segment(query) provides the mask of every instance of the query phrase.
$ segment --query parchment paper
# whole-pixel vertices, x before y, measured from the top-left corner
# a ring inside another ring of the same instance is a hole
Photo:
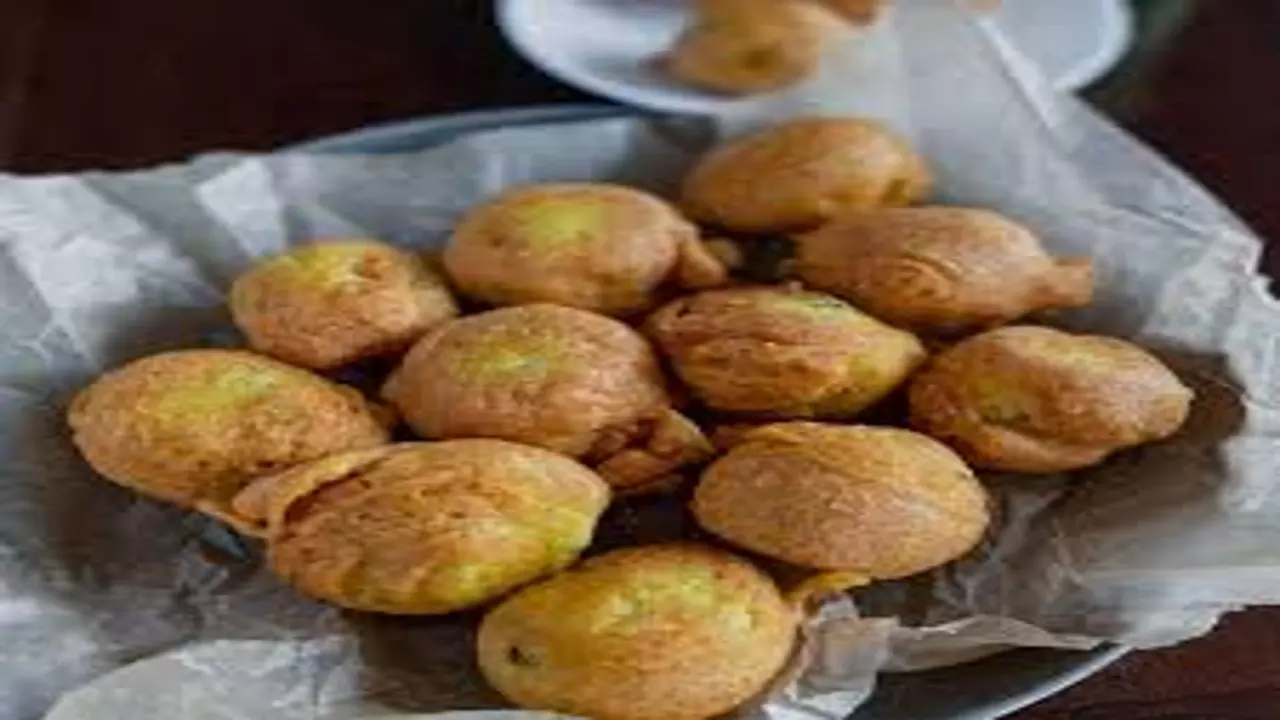
[[[411,620],[343,615],[297,597],[259,569],[253,551],[203,521],[95,479],[69,444],[61,416],[70,394],[104,369],[144,353],[193,344],[234,342],[221,306],[223,288],[254,259],[314,237],[361,234],[424,249],[440,241],[464,209],[508,186],[539,180],[610,179],[666,193],[712,135],[698,124],[635,120],[549,126],[484,133],[423,153],[381,157],[215,155],[148,172],[0,179],[0,531],[0,718],[39,719],[61,694],[99,677],[99,682],[70,694],[50,716],[58,720],[324,718],[498,708],[501,704],[472,671],[470,633],[475,617]],[[1052,94],[986,25],[946,3],[906,4],[882,27],[841,51],[814,85],[724,122],[731,130],[802,112],[857,112],[883,117],[911,137],[936,167],[944,201],[990,206],[1030,224],[1056,252],[1095,256],[1101,290],[1095,307],[1060,317],[1064,325],[1130,337],[1158,350],[1199,393],[1188,428],[1172,441],[1123,454],[1098,469],[1059,478],[989,477],[1001,518],[981,549],[963,562],[917,580],[880,585],[855,596],[861,620],[848,603],[834,603],[812,622],[804,649],[769,703],[743,715],[781,720],[842,717],[870,691],[876,669],[909,669],[956,662],[1008,646],[1089,647],[1104,639],[1150,648],[1208,632],[1220,614],[1245,604],[1280,602],[1280,498],[1275,491],[1280,444],[1280,395],[1275,364],[1280,315],[1254,271],[1260,246],[1244,227],[1195,184],[1074,100]]]

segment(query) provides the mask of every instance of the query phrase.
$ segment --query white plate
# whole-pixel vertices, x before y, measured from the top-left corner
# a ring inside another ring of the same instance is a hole
[[[751,99],[730,99],[693,90],[671,80],[653,68],[652,59],[668,48],[685,23],[690,0],[498,0],[498,23],[513,46],[538,67],[565,82],[617,101],[660,111],[701,114],[723,112]],[[1122,56],[1132,37],[1132,12],[1122,0],[1005,0],[1003,9],[995,16],[996,24],[1023,53],[1038,63],[1047,76],[1062,90],[1076,90],[1101,76]]]

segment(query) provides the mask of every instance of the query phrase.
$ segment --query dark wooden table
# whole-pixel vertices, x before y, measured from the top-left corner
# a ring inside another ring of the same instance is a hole
[[[24,173],[143,166],[215,148],[264,149],[369,123],[476,108],[584,100],[584,96],[539,74],[505,48],[494,30],[488,1],[473,0],[0,0],[0,169]],[[1201,1],[1189,23],[1164,29],[1165,41],[1092,96],[1125,124],[1213,188],[1266,238],[1280,237],[1280,206],[1274,190],[1280,153],[1280,104],[1273,95],[1280,72],[1280,4],[1266,0]],[[1021,720],[1280,719],[1280,610],[1255,610],[1229,617],[1212,636],[1169,650],[1135,654],[1072,690],[1018,715]],[[1280,256],[1268,254],[1267,269],[1275,277]]]

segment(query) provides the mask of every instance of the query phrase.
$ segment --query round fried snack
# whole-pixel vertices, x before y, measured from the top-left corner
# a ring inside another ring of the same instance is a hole
[[[986,492],[963,461],[944,445],[921,434],[895,428],[794,422],[769,425],[746,433],[730,451],[704,471],[691,506],[698,521],[707,530],[735,545],[803,567],[858,573],[877,580],[909,576],[949,562],[970,550],[981,538],[989,520]]]
[[[677,373],[704,404],[713,409],[785,417],[847,417],[856,414],[891,393],[925,358],[924,346],[911,334],[886,325],[833,296],[786,287],[754,287],[708,291],[676,300],[655,313],[646,324],[646,331],[670,358]]]
[[[447,271],[461,291],[492,306],[548,302],[614,315],[627,315],[650,308],[658,302],[661,291],[670,287],[707,287],[725,282],[729,273],[701,243],[697,229],[665,201],[638,190],[607,184],[541,184],[514,190],[470,212],[450,239],[443,257]]]
[[[795,271],[808,284],[846,299],[886,322],[927,334],[946,335],[1003,324],[1036,311],[1084,306],[1091,302],[1093,290],[1092,265],[1088,258],[1053,258],[1045,252],[1036,236],[1025,228],[991,211],[956,207],[893,208],[853,214],[798,238]]]
[[[383,388],[383,396],[398,408],[411,427],[426,438],[493,437],[535,445],[580,458],[597,469],[615,488],[629,490],[666,480],[677,468],[709,457],[713,450],[698,428],[673,410],[657,356],[643,336],[620,322],[589,312],[560,306],[540,304],[495,310],[450,322],[416,344]]]
[[[388,432],[357,391],[271,359],[243,351],[186,350],[145,357],[104,375],[76,396],[67,414],[74,442],[94,469],[113,481],[147,495],[218,514],[236,492],[254,478],[336,452],[377,446],[388,442]]]
[[[873,120],[808,118],[791,121],[732,142],[706,155],[686,178],[682,188],[682,207],[696,219],[741,232],[780,232],[809,230],[850,211],[909,204],[924,198],[932,182],[926,164],[901,138]]]
[[[776,0],[700,0],[696,5],[695,17],[663,59],[663,66],[673,77],[704,90],[731,95],[759,93],[790,86],[810,76],[818,69],[824,46],[829,36],[842,30],[839,17],[821,6],[804,2],[780,2]]]
[[[815,0],[850,21],[860,25],[869,25],[875,23],[885,11],[887,4],[887,0]]]
[[[1092,466],[1117,450],[1170,436],[1186,421],[1193,394],[1161,361],[1135,345],[1115,338],[1072,334],[1045,327],[1012,326],[974,336],[941,353],[910,383],[909,394],[911,425],[950,444],[975,467],[1016,472],[1051,473]]]
[[[435,325],[458,314],[457,306],[442,279],[420,257],[375,240],[354,239],[324,242],[297,248],[259,263],[235,280],[230,293],[230,307],[235,322],[253,349],[291,363],[314,369],[330,369],[361,359],[401,352]]]
[[[517,705],[603,720],[702,720],[729,711],[763,689],[782,668],[794,644],[799,614],[782,596],[770,578],[745,561],[727,553],[696,545],[659,545],[620,550],[588,560],[577,568],[525,589],[488,613],[478,634],[478,667],[492,686]]]
[[[467,439],[428,443],[405,443],[332,456],[253,483],[237,496],[232,507],[246,529],[266,538],[271,569],[307,595],[351,609],[394,614],[442,614],[480,605],[519,586],[570,565],[592,540],[596,522],[610,500],[608,486],[592,471],[571,459],[542,449],[491,439]]]

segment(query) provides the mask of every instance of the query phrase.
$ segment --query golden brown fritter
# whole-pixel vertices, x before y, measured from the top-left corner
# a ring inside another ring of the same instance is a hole
[[[458,310],[448,288],[422,258],[376,240],[354,239],[318,242],[260,262],[238,278],[230,291],[230,306],[235,322],[253,349],[291,363],[315,369],[330,369],[361,359],[403,351],[435,325],[457,315]]]
[[[396,614],[442,614],[480,605],[521,585],[570,565],[591,541],[596,523],[610,499],[608,487],[599,476],[572,459],[545,450],[499,440],[467,439],[428,443],[408,443],[332,456],[253,483],[235,499],[234,510],[243,523],[267,538],[271,569],[307,595],[351,609]]]
[[[389,440],[387,432],[357,390],[330,382],[310,373],[252,353],[223,350],[186,350],[145,357],[104,375],[77,395],[67,414],[76,445],[96,471],[120,484],[150,496],[217,513],[251,479],[332,453],[381,445]]]
[[[956,207],[923,207],[879,210],[853,214],[797,238],[796,272],[806,283],[846,299],[884,321],[922,333],[944,335],[1001,325],[1038,310],[1086,306],[1093,298],[1092,263],[1086,258],[1053,258],[1046,253],[1035,235],[1020,225],[991,211]]]
[[[925,436],[896,428],[791,422],[771,425],[746,433],[735,447],[704,471],[693,501],[693,513],[704,528],[735,545],[804,567],[858,573],[870,579],[891,579],[912,575],[949,562],[970,550],[980,539],[989,521],[985,491],[962,460],[945,446]]]
[[[625,324],[591,312],[553,305],[529,305],[487,312],[450,322],[416,344],[382,390],[418,433],[426,438],[495,437],[534,445],[584,459],[617,487],[631,488],[666,475],[681,466],[708,457],[712,450],[697,428],[673,411],[657,356],[644,338]]]
[[[517,705],[603,720],[700,720],[725,713],[761,691],[783,666],[794,643],[799,617],[769,578],[747,562],[723,552],[695,545],[660,545],[619,550],[587,561],[579,567],[523,590],[488,613],[481,626],[477,642],[479,666],[490,684]]]
[[[818,69],[827,39],[841,30],[839,17],[818,5],[802,2],[770,0],[702,0],[695,4],[695,17],[663,59],[663,67],[675,78],[705,90],[732,95],[759,93],[784,88],[811,76]]]
[[[682,207],[696,219],[739,232],[781,232],[810,230],[842,214],[864,209],[905,205],[921,200],[928,192],[932,181],[925,163],[903,139],[875,121],[849,118],[810,118],[794,120],[733,141],[705,156],[683,182]]]
[[[969,338],[937,356],[912,382],[909,391],[912,425],[950,444],[975,467],[1029,473],[1051,473],[1094,465],[1115,451],[1170,436],[1185,422],[1193,393],[1155,357],[1129,342],[1107,337],[1076,335],[1045,327],[1017,326],[999,329]]]
[[[868,25],[874,23],[881,17],[887,6],[887,0],[815,0],[850,21],[862,25]]]
[[[614,315],[627,315],[650,308],[659,301],[663,291],[676,287],[707,287],[725,282],[728,272],[702,244],[696,228],[665,201],[638,190],[608,184],[537,184],[509,192],[469,213],[449,240],[443,259],[448,272],[461,291],[490,305],[511,305],[548,302]]]
[[[646,324],[646,331],[670,358],[677,373],[704,404],[713,409],[785,417],[850,417],[883,398],[903,381],[926,358],[923,346],[913,335],[886,325],[832,296],[788,287],[754,287],[708,291],[676,300],[655,313]]]

